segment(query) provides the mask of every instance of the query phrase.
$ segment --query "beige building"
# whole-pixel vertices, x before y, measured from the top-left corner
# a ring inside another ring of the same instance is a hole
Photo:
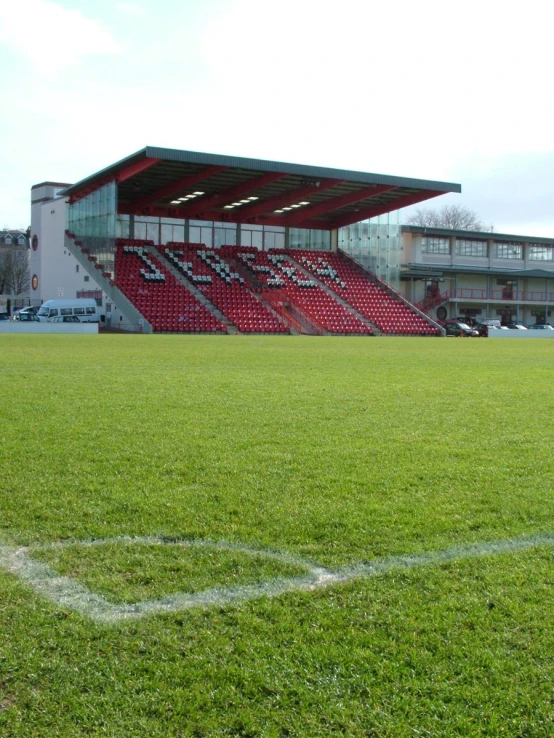
[[[552,321],[552,312],[554,308],[554,239],[519,236],[495,233],[462,231],[411,226],[401,226],[400,288],[408,298],[434,317],[440,319],[460,317],[497,318],[504,322],[521,321],[527,324]]]

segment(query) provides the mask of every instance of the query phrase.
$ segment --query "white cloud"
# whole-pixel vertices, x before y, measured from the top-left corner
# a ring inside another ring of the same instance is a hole
[[[370,3],[365,0],[343,0],[338,4],[322,4],[313,0],[281,0],[269,9],[257,0],[239,0],[216,18],[200,46],[205,60],[219,75],[218,95],[239,90],[259,96],[252,105],[270,136],[280,133],[287,146],[307,133],[307,155],[312,140],[322,164],[331,158],[339,164],[362,168],[442,178],[453,159],[494,153],[538,151],[551,146],[550,122],[554,114],[554,100],[546,93],[550,65],[549,14],[545,3],[531,0],[522,6],[497,0],[445,4],[443,0],[398,1],[394,3]],[[328,135],[329,145],[322,147],[322,132]]]
[[[57,3],[46,0],[20,0],[16,2],[0,3],[0,43],[25,56],[35,70],[46,76],[79,63],[84,55],[117,54],[122,52],[121,46],[116,42],[107,29],[97,21],[84,15],[81,11],[67,8]]]
[[[128,15],[137,16],[141,16],[145,15],[145,11],[143,7],[134,3],[128,2],[119,2],[115,4],[116,10]]]
[[[311,0],[116,0],[112,3],[69,0],[0,0],[0,43],[10,50],[2,55],[2,89],[24,115],[22,119],[0,121],[4,152],[0,152],[0,165],[8,166],[17,150],[17,176],[26,198],[29,183],[49,179],[79,179],[147,144],[457,182],[463,184],[463,196],[451,196],[503,229],[516,221],[544,224],[545,233],[554,233],[554,216],[550,222],[552,156],[543,161],[552,147],[551,123],[554,113],[554,98],[549,95],[550,53],[548,5],[542,0],[526,0],[525,6],[498,0],[467,0],[448,4],[441,0],[398,0],[394,3],[343,0],[334,4]],[[23,55],[43,76],[34,80],[19,63]],[[52,74],[72,65],[79,65],[76,73]]]

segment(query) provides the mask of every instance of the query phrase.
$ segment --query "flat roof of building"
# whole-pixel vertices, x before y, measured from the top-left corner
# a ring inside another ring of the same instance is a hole
[[[404,264],[401,274],[402,279],[415,279],[440,277],[446,274],[458,273],[477,274],[493,274],[498,276],[502,276],[516,278],[533,278],[554,279],[554,271],[537,268],[523,269],[513,269],[502,267],[485,267],[466,265],[437,265],[414,263]]]
[[[402,225],[401,230],[406,232],[438,237],[442,236],[447,237],[453,236],[457,238],[472,240],[487,240],[511,242],[521,244],[527,243],[552,246],[554,243],[554,238],[508,234],[491,231],[480,231],[458,230],[443,228],[436,228],[408,225]]]
[[[62,193],[75,202],[110,181],[116,181],[118,186],[118,213],[202,220],[331,230],[412,205],[449,192],[462,192],[459,184],[424,180],[338,169],[219,155],[148,146],[67,188]]]
[[[46,181],[33,185],[32,184],[31,190],[46,186],[58,187],[62,187],[67,188],[73,186],[69,183],[64,183],[48,181]]]

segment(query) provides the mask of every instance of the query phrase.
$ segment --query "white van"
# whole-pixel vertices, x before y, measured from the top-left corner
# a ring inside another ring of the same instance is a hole
[[[54,317],[63,316],[77,316],[80,322],[93,322],[98,323],[100,320],[100,311],[94,298],[76,298],[74,299],[54,299],[46,301],[42,304],[37,314],[40,321],[45,322]]]

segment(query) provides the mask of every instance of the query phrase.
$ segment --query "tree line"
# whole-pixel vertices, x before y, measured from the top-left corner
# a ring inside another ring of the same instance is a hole
[[[488,232],[493,230],[492,225],[486,225],[474,211],[457,205],[444,205],[441,209],[423,208],[418,208],[408,219],[408,224],[422,227],[439,228],[458,230]]]

